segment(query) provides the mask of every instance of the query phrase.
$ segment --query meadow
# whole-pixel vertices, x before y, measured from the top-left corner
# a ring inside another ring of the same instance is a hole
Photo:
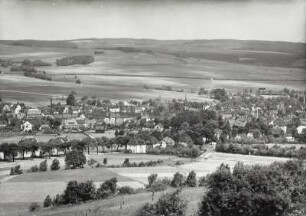
[[[104,158],[108,158],[108,165],[118,165],[122,164],[125,158],[129,158],[131,162],[137,162],[161,159],[165,162],[159,166],[151,167],[108,168],[92,168],[88,166],[82,169],[69,170],[65,170],[63,157],[58,158],[60,161],[61,169],[57,171],[52,171],[33,173],[25,173],[27,169],[34,165],[38,165],[43,159],[24,160],[26,161],[19,160],[11,166],[18,164],[24,169],[24,174],[12,177],[8,175],[9,170],[4,170],[0,172],[0,188],[1,199],[0,206],[10,206],[8,210],[12,208],[12,205],[16,204],[16,211],[20,208],[23,213],[27,211],[23,208],[25,203],[37,202],[41,204],[44,198],[48,195],[54,196],[58,193],[62,193],[65,188],[68,181],[73,180],[82,181],[93,180],[97,187],[104,181],[113,177],[118,177],[118,186],[129,186],[135,188],[143,188],[147,183],[147,177],[151,174],[157,173],[159,178],[172,178],[175,172],[179,172],[186,176],[193,169],[196,173],[198,178],[206,175],[214,171],[222,163],[229,164],[231,168],[239,161],[249,165],[257,164],[262,165],[267,165],[276,161],[283,161],[288,160],[283,158],[240,155],[210,152],[206,153],[195,160],[185,159],[174,156],[163,156],[136,154],[111,153],[95,155],[96,154],[87,155],[87,159],[93,158],[101,163]],[[79,208],[86,209],[87,205],[94,206],[89,208],[92,210],[97,208],[101,210],[99,206],[111,201],[107,201],[95,202],[95,204],[87,204],[69,209],[69,211],[79,211]],[[103,210],[107,212],[119,211],[123,213],[124,210],[109,208]],[[64,210],[56,210],[49,214],[60,215],[56,212],[66,211],[64,207]],[[177,160],[185,162],[181,165],[174,165]],[[132,209],[136,208],[140,207],[138,202]],[[47,160],[49,166],[53,158]],[[149,201],[149,199],[143,199],[143,201]],[[114,213],[108,213],[105,215],[111,215]],[[114,205],[119,205],[116,202]],[[135,195],[136,197],[142,195]]]

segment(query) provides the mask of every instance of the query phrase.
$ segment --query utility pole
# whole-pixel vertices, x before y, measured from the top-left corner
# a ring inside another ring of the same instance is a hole
[[[52,107],[52,96],[50,99],[50,112],[51,116],[53,114],[52,110],[53,112]]]

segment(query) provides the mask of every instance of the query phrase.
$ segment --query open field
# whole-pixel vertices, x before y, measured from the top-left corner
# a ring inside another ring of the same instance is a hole
[[[90,216],[134,216],[139,209],[147,202],[152,202],[152,193],[140,193],[132,195],[124,196],[119,196],[114,198],[86,203],[80,205],[76,205],[68,207],[64,207],[43,209],[35,213],[35,215],[50,215],[81,216],[85,215]],[[205,191],[205,188],[187,188],[182,191],[182,196],[188,199],[187,215],[190,216],[195,214],[198,208],[198,204],[200,201]],[[28,207],[31,203],[19,203],[15,204],[6,204],[0,205],[0,215],[20,215],[24,216],[34,214],[28,212]],[[154,202],[161,196],[166,192],[160,192],[155,194]],[[120,206],[123,203],[123,199],[125,204],[121,209]]]
[[[279,90],[285,87],[300,90],[305,90],[306,78],[305,67],[295,63],[302,61],[305,57],[303,44],[292,44],[284,43],[281,47],[270,42],[247,43],[243,41],[172,41],[120,40],[82,40],[70,41],[67,46],[54,47],[46,42],[47,47],[43,47],[43,41],[39,45],[25,42],[17,46],[9,42],[0,42],[0,58],[19,62],[25,59],[41,59],[53,64],[49,67],[36,67],[40,70],[45,70],[52,78],[52,82],[28,77],[24,77],[22,73],[12,73],[6,68],[0,68],[3,72],[0,76],[0,97],[12,101],[25,100],[35,103],[42,104],[48,102],[48,97],[66,95],[72,90],[76,90],[79,96],[97,96],[103,98],[114,98],[119,99],[136,98],[143,99],[161,97],[165,99],[179,98],[184,99],[186,93],[173,91],[169,92],[154,89],[162,85],[170,86],[176,90],[183,90],[188,93],[188,99],[195,101],[205,101],[210,99],[199,97],[196,93],[200,87],[211,88],[225,88],[232,92],[246,88],[253,88],[264,87]],[[64,56],[81,55],[93,55],[96,50],[105,52],[95,56],[95,62],[89,65],[59,66],[55,66],[55,60]],[[240,57],[256,58],[256,62],[248,63],[239,61]],[[75,76],[81,80],[83,84],[75,84]],[[147,85],[150,89],[144,89],[143,85]],[[77,48],[70,48],[72,43]]]
[[[6,178],[1,178],[0,189],[0,193],[4,198],[0,200],[0,205],[4,205],[17,202],[19,203],[42,202],[46,195],[55,195],[63,191],[68,181],[73,180],[84,181],[89,180],[93,180],[97,186],[107,179],[113,177],[117,177],[119,186],[127,185],[136,188],[143,187],[147,182],[147,177],[153,173],[158,173],[159,178],[167,177],[171,179],[176,171],[186,175],[192,170],[196,172],[198,178],[206,175],[214,171],[222,163],[228,164],[232,167],[239,161],[251,165],[256,164],[263,165],[267,165],[276,161],[284,161],[289,160],[284,158],[268,157],[241,155],[237,155],[211,152],[203,155],[195,161],[185,160],[185,164],[178,166],[170,165],[166,162],[160,166],[152,167],[111,168],[91,168],[87,166],[83,169],[69,170],[49,171],[41,173],[25,173],[19,176],[9,177],[8,172],[0,171]],[[102,161],[102,158],[107,157],[110,164],[122,164],[125,158],[130,158],[130,162],[138,162],[142,161],[162,159],[170,161],[182,160],[181,158],[164,156],[148,155],[117,154],[89,155],[99,161]],[[30,165],[38,165],[41,159],[35,159],[32,161],[28,160],[23,162],[22,167],[30,167]],[[63,158],[60,158],[61,166],[63,166]],[[51,163],[49,159],[48,164]]]

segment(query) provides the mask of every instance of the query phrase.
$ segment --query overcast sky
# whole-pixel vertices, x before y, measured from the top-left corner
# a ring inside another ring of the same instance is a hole
[[[100,1],[46,0],[42,1],[26,0],[0,0],[0,39],[35,39],[48,40],[90,38],[140,38],[163,39],[240,39],[263,40],[282,41],[305,42],[306,10],[306,0],[289,0],[285,1],[279,0],[244,0],[236,1],[216,0],[212,1],[198,0],[151,0]]]

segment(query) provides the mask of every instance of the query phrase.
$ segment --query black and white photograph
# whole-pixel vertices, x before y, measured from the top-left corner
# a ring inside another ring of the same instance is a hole
[[[306,216],[306,0],[0,0],[0,216],[245,216]]]

